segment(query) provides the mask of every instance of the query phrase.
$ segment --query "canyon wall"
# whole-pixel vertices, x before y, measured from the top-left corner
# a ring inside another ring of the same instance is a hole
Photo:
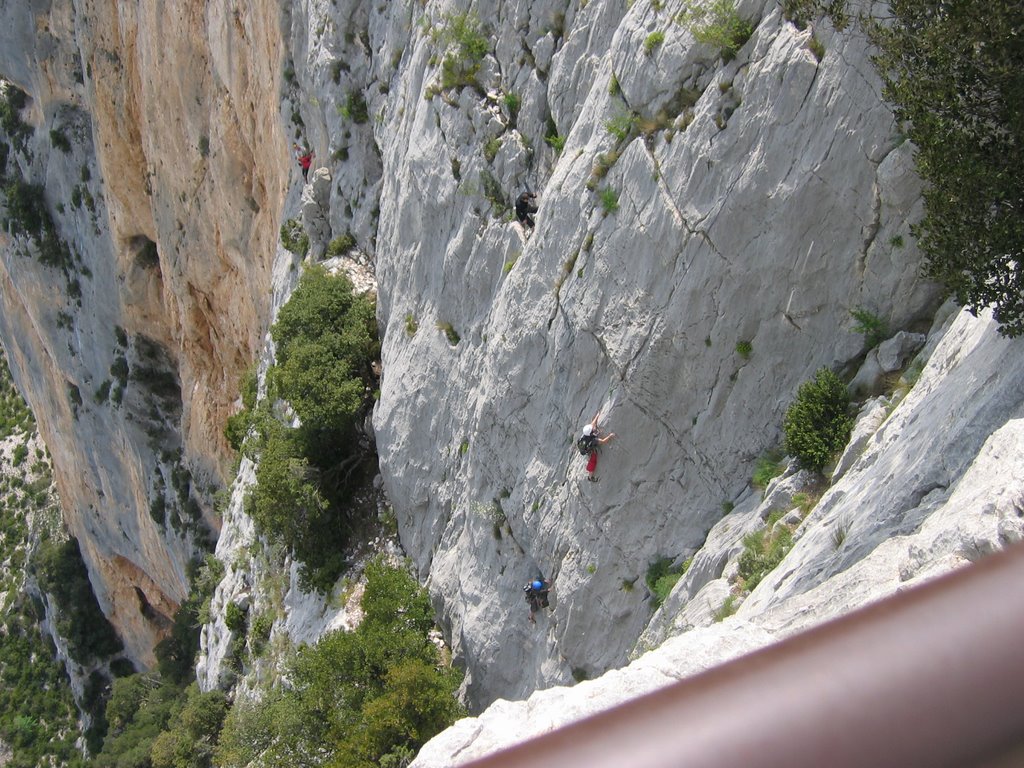
[[[240,375],[252,362],[265,327],[279,216],[290,171],[280,116],[282,32],[287,26],[276,3],[249,4],[243,11],[228,3],[119,3],[87,2],[4,4],[0,73],[29,98],[20,116],[35,130],[22,149],[11,151],[7,173],[44,186],[45,204],[72,256],[62,269],[40,263],[38,243],[23,235],[4,235],[0,285],[0,329],[16,380],[36,415],[54,460],[55,475],[69,528],[79,539],[100,600],[138,663],[153,664],[152,648],[187,590],[186,563],[219,526],[213,507],[214,492],[224,484],[230,461],[221,431],[236,398]]]
[[[0,74],[29,96],[20,116],[34,128],[23,147],[12,149],[7,170],[44,187],[46,206],[71,255],[61,269],[41,262],[39,241],[10,229],[2,236],[0,336],[51,452],[66,519],[80,540],[97,592],[135,660],[145,665],[187,587],[186,565],[213,531],[220,533],[219,557],[232,564],[214,604],[262,597],[242,553],[255,535],[242,507],[253,466],[244,463],[222,519],[213,496],[235,478],[222,432],[245,368],[273,360],[265,335],[303,260],[278,243],[281,223],[301,221],[317,260],[331,238],[350,233],[355,248],[344,260],[374,267],[384,374],[373,415],[381,472],[403,547],[428,587],[473,709],[606,672],[681,632],[708,626],[727,594],[743,534],[761,524],[765,507],[749,483],[756,458],[780,444],[782,416],[800,384],[825,365],[852,377],[871,354],[851,310],[866,310],[895,330],[928,331],[939,302],[936,287],[922,281],[910,225],[921,213],[912,151],[884,102],[856,14],[876,12],[873,2],[850,3],[848,17],[797,25],[769,0],[739,0],[735,11],[751,28],[729,51],[679,2],[485,0],[470,7],[449,2],[105,3],[77,0],[2,6]],[[758,632],[730,647],[747,648],[789,627],[776,606],[829,586],[893,537],[911,535],[925,517],[912,512],[948,493],[1015,405],[975,421],[848,459],[789,556],[742,604],[739,615]],[[345,618],[327,599],[291,594],[276,629],[307,641]],[[691,569],[657,613],[643,581],[652,562],[693,558]],[[616,438],[603,449],[591,484],[573,440],[595,413]],[[203,686],[219,685],[226,628],[219,616],[204,631]],[[540,574],[553,581],[551,610],[530,625],[521,585]],[[914,468],[913,483],[890,467],[887,496],[872,496],[865,461]],[[829,554],[830,533],[847,514],[843,497],[878,512],[849,521],[846,547]],[[539,196],[534,230],[515,221],[511,203],[526,188]],[[960,383],[935,408],[935,418],[964,409],[975,391]],[[306,187],[289,149],[296,141],[315,151],[314,170]],[[896,434],[893,419],[861,430],[858,447]],[[856,378],[862,397],[885,385],[880,367]],[[912,572],[948,561],[948,551],[934,550]],[[859,602],[836,586],[835,610]],[[971,449],[959,449],[958,429],[972,434]],[[899,457],[922,451],[920,465]]]

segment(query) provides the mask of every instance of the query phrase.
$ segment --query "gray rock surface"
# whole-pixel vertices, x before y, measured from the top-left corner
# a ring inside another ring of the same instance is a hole
[[[856,463],[826,494],[802,524],[798,541],[780,565],[746,597],[730,581],[736,569],[725,565],[722,578],[694,577],[697,564],[725,558],[733,565],[738,556],[737,543],[761,519],[760,509],[742,503],[714,528],[687,575],[678,584],[638,642],[637,654],[654,647],[628,666],[572,688],[543,690],[516,704],[497,702],[476,718],[462,721],[427,744],[412,765],[416,768],[457,765],[534,736],[735,656],[738,647],[754,649],[974,561],[1024,537],[1024,394],[1018,384],[1024,359],[1020,342],[998,338],[990,317],[975,318],[962,312],[943,337],[915,387],[877,431]],[[951,459],[932,469],[945,474],[940,486],[925,468],[941,455]],[[740,605],[735,616],[722,619],[721,604],[730,596]],[[652,680],[651,667],[673,670],[670,676]],[[846,532],[842,541],[834,535],[840,527]],[[960,450],[945,444],[958,438]]]
[[[385,374],[374,418],[386,490],[395,503],[403,543],[426,578],[456,653],[467,663],[467,692],[473,706],[571,680],[573,668],[592,675],[622,664],[652,614],[643,580],[650,562],[695,551],[749,476],[755,456],[778,442],[782,414],[798,385],[822,365],[839,366],[859,355],[862,339],[852,331],[851,307],[870,304],[900,327],[933,310],[931,289],[919,281],[913,248],[893,249],[888,240],[905,229],[918,201],[917,186],[906,175],[911,147],[899,144],[859,31],[815,28],[828,52],[819,63],[806,47],[810,34],[784,21],[774,3],[744,3],[757,28],[734,62],[724,65],[681,26],[668,23],[664,45],[651,58],[641,44],[659,17],[647,4],[635,4],[622,17],[612,4],[596,0],[566,17],[564,43],[556,46],[547,83],[519,78],[515,61],[501,71],[506,83],[523,83],[522,103],[545,98],[565,146],[546,176],[534,177],[514,135],[502,134],[493,165],[465,148],[482,147],[494,137],[486,106],[473,99],[423,98],[433,46],[421,39],[405,54],[427,74],[389,92],[389,114],[397,116],[399,130],[380,134],[384,173],[377,255]],[[496,219],[481,191],[486,171],[510,197],[528,179],[541,195],[536,231],[525,241],[518,226]],[[598,408],[606,427],[620,436],[602,452],[596,484],[585,483],[570,441]],[[553,613],[536,630],[527,623],[519,586],[540,571],[554,581]],[[651,132],[618,140],[605,126],[632,111]],[[685,86],[693,93],[692,123],[681,108],[659,130],[658,115]],[[587,182],[598,163],[609,167],[596,186],[618,193],[618,209],[608,214]],[[450,324],[461,340],[451,345],[436,325]],[[533,139],[541,170],[549,151]],[[460,159],[460,178],[454,177],[445,158]],[[406,317],[419,321],[415,335],[406,332]],[[750,343],[749,357],[735,351],[742,340]],[[496,37],[537,34],[506,29]]]
[[[881,343],[877,351],[877,357],[879,365],[884,372],[889,373],[901,370],[912,356],[924,345],[926,338],[923,334],[900,331],[891,338]]]

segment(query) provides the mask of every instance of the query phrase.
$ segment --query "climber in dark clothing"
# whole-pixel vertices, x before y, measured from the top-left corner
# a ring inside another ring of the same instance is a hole
[[[523,587],[525,598],[530,607],[529,621],[534,624],[536,623],[534,616],[535,613],[549,606],[548,598],[548,594],[550,590],[550,583],[545,579],[535,579]]]
[[[526,190],[517,199],[515,205],[515,210],[518,221],[527,228],[532,230],[534,226],[534,219],[530,216],[538,210],[535,193]]]

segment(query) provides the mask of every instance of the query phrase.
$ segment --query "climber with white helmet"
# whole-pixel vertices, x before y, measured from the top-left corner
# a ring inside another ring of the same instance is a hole
[[[613,432],[603,436],[599,433],[598,424],[600,409],[591,421],[583,427],[581,436],[577,439],[576,446],[581,454],[588,457],[587,466],[587,479],[591,481],[598,480],[594,475],[597,464],[598,448],[616,436]]]

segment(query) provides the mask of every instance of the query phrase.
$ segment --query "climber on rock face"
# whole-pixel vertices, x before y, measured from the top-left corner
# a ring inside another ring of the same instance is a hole
[[[576,445],[581,454],[588,457],[587,465],[588,481],[594,481],[598,479],[593,475],[597,465],[598,448],[616,436],[613,432],[602,436],[599,431],[598,424],[600,409],[591,421],[583,427],[581,436],[577,440]]]
[[[548,594],[550,590],[550,584],[546,579],[540,578],[532,581],[523,588],[526,600],[530,607],[529,622],[536,625],[534,614],[542,609],[549,606],[548,598]]]
[[[518,221],[526,228],[532,230],[534,226],[534,221],[530,214],[535,213],[538,209],[536,202],[536,194],[527,190],[522,193],[517,199],[515,205],[515,211]]]
[[[308,173],[315,153],[311,150],[306,150],[296,142],[293,146],[296,159],[302,170],[304,181],[308,181]]]

